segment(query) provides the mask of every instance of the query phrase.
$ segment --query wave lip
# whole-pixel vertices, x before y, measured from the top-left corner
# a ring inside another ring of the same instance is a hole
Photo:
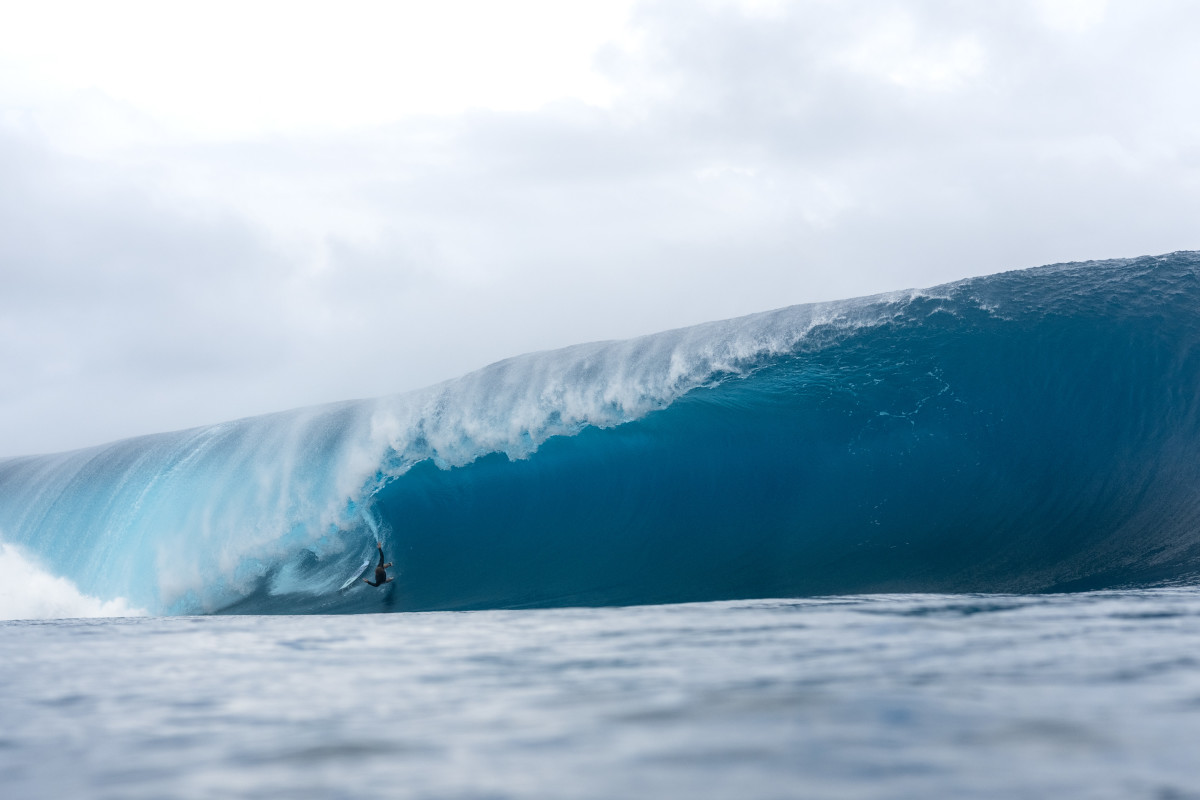
[[[453,381],[403,395],[288,412],[63,454],[0,461],[0,524],[14,542],[61,570],[84,593],[161,611],[349,611],[659,602],[875,591],[1044,591],[1192,581],[1200,571],[1200,408],[1200,256],[1176,255],[1045,267],[962,281],[932,289],[790,308],[618,342],[596,343],[509,359]],[[381,540],[402,577],[381,591],[350,580],[373,555]]]

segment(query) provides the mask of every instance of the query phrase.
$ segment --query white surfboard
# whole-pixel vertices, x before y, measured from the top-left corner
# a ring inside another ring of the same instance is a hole
[[[339,591],[343,591],[358,581],[358,580],[367,570],[372,562],[369,556],[363,563],[357,572],[353,575],[340,587]]]

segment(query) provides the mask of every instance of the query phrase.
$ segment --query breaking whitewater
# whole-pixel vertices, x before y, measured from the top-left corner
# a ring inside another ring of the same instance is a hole
[[[69,453],[0,460],[0,618],[110,614],[323,613],[646,604],[889,592],[1035,593],[1195,584],[1200,563],[1200,253],[1183,252],[1157,257],[1048,266],[856,300],[805,305],[618,342],[596,343],[511,359],[425,390],[137,438]],[[396,565],[397,581],[375,590],[356,580],[375,558],[377,541]]]

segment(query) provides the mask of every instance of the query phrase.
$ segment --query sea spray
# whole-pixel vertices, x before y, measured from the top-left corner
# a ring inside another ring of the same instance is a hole
[[[72,453],[0,461],[0,530],[88,594],[161,611],[357,611],[665,602],[871,591],[1045,591],[1189,582],[1200,570],[1200,314],[1200,255],[1180,252],[1160,257],[1054,266],[971,279],[926,290],[791,308],[634,339],[520,356],[426,390],[133,439]],[[379,536],[404,576],[380,591],[352,581]]]

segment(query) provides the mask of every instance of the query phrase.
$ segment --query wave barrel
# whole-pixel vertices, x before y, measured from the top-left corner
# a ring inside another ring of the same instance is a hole
[[[1177,253],[1159,257],[1051,266],[962,281],[932,289],[787,309],[634,339],[522,356],[423,391],[137,439],[74,453],[0,460],[0,541],[12,544],[89,595],[161,612],[297,613],[650,603],[871,592],[1047,592],[1196,582],[1200,560],[1200,254]],[[377,540],[395,563],[396,581],[376,590],[353,579],[373,557]]]

